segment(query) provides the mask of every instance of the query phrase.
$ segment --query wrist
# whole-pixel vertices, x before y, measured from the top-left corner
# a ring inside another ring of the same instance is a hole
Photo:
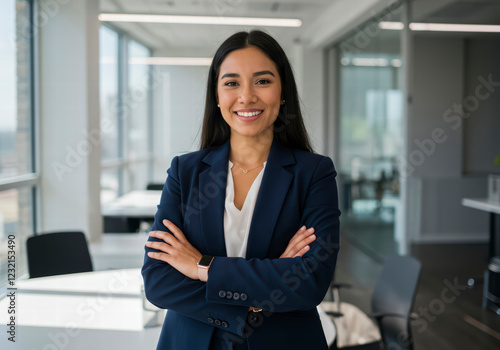
[[[213,256],[207,255],[203,255],[197,264],[198,270],[198,276],[201,281],[206,282],[207,282],[208,278],[208,272],[214,258]]]

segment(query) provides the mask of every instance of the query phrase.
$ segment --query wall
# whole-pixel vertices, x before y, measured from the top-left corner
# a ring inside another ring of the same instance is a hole
[[[478,67],[488,71],[494,66],[481,57],[488,55],[488,44],[474,40],[467,42],[461,37],[453,36],[419,35],[414,40],[412,96],[408,134],[411,145],[405,165],[409,175],[409,193],[414,193],[414,197],[409,199],[417,217],[409,217],[410,227],[409,237],[415,242],[453,242],[488,241],[488,214],[461,206],[462,197],[486,197],[486,176],[469,176],[470,169],[485,169],[489,158],[481,155],[482,150],[494,148],[499,139],[481,131],[485,128],[499,131],[493,117],[489,117],[494,107],[494,102],[486,103],[472,113],[464,128],[461,106],[467,104],[466,98],[477,85]]]
[[[465,132],[464,147],[464,173],[484,176],[490,173],[500,173],[500,165],[494,166],[493,159],[500,154],[500,38],[496,35],[482,38],[471,39],[465,40],[465,59],[467,63],[465,74],[466,83],[465,96],[473,96],[470,100],[471,106],[477,108],[464,123]],[[484,79],[494,81],[487,87],[480,81]]]
[[[101,147],[99,138],[100,128],[99,95],[99,22],[97,18],[99,13],[99,0],[75,1],[59,5],[51,1],[38,1],[40,17],[44,19],[43,25],[36,27],[39,38],[39,71],[40,137],[41,194],[40,207],[41,215],[38,230],[44,232],[56,230],[79,230],[84,232],[90,241],[99,240],[102,230],[102,219],[100,211],[100,179]]]

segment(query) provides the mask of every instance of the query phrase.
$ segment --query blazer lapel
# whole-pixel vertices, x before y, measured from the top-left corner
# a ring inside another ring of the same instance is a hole
[[[288,171],[284,166],[296,163],[292,150],[284,146],[274,138],[271,147],[256,202],[250,227],[246,253],[246,258],[266,258],[270,242],[287,193],[294,176],[292,172]],[[228,171],[228,162],[230,143],[228,139],[224,144],[213,149],[201,160],[211,166],[200,173],[199,180],[199,202],[201,214],[201,221],[205,245],[210,253],[217,256],[227,256],[224,235],[224,211]]]

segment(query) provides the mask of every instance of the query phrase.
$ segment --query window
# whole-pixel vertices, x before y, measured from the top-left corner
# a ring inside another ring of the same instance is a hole
[[[100,29],[100,84],[101,118],[103,134],[103,144],[101,186],[101,202],[104,204],[123,194],[132,190],[145,189],[152,176],[151,170],[152,166],[152,105],[151,82],[151,66],[137,63],[131,58],[140,57],[151,57],[151,50],[124,34],[102,25]]]
[[[0,283],[2,295],[6,290],[8,239],[15,235],[15,268],[16,280],[27,272],[26,256],[25,252],[26,238],[35,232],[35,198],[38,181],[38,176],[35,170],[35,141],[33,104],[32,53],[31,17],[32,9],[32,1],[16,1],[12,0],[0,2],[0,159]]]

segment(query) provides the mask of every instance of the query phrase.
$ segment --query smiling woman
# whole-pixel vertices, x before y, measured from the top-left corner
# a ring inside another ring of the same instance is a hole
[[[261,350],[266,349],[328,349],[317,307],[326,294],[334,273],[339,246],[339,216],[335,168],[331,158],[313,153],[301,114],[295,81],[288,59],[279,44],[265,32],[254,30],[250,32],[238,32],[224,41],[215,54],[209,73],[200,150],[173,158],[149,238],[142,272],[147,300],[160,308],[168,309],[157,349]]]

